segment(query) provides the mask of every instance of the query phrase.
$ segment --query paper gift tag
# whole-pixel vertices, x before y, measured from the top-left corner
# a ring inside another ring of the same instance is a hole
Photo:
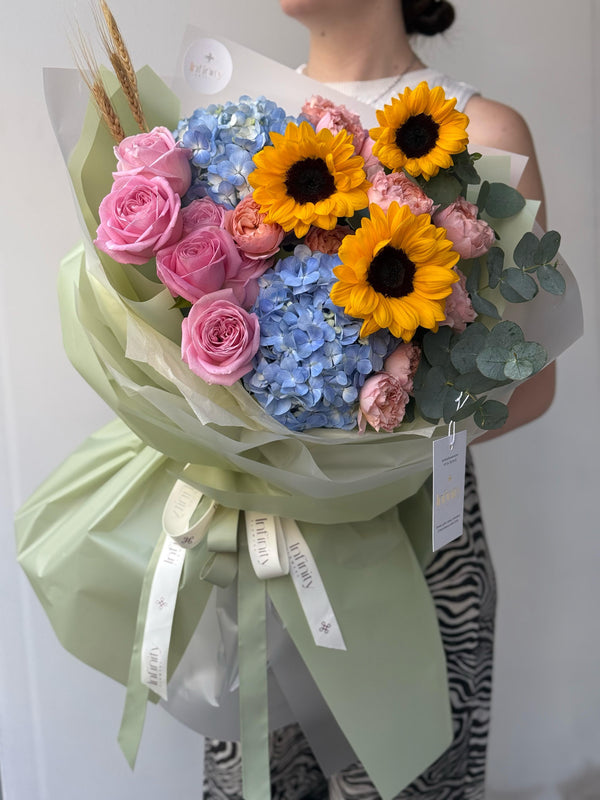
[[[433,441],[433,499],[432,532],[433,551],[437,550],[460,536],[463,531],[463,516],[467,435],[465,431]]]

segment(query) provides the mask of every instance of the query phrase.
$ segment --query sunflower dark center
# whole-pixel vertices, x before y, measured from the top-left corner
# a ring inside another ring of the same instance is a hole
[[[367,280],[371,287],[377,292],[387,297],[402,297],[410,293],[413,289],[413,280],[415,272],[415,265],[403,251],[388,244],[374,257],[368,269]]]
[[[430,152],[435,146],[438,138],[439,126],[428,114],[422,113],[408,118],[405,123],[396,130],[395,140],[398,147],[408,158],[418,158],[423,156]]]
[[[335,190],[335,182],[324,160],[320,158],[305,158],[294,163],[287,172],[285,182],[287,194],[300,204],[311,202],[315,203],[331,196]]]

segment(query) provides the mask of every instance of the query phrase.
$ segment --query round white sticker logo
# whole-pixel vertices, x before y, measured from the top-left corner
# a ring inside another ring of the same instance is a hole
[[[193,42],[185,53],[183,66],[185,80],[194,90],[202,94],[214,94],[225,88],[231,79],[232,71],[232,60],[228,49],[220,42],[211,38],[202,38]]]

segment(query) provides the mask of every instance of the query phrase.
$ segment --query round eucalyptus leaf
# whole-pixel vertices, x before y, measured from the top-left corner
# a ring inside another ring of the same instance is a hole
[[[495,346],[509,348],[520,342],[524,342],[524,335],[519,325],[509,320],[504,320],[496,325],[490,332],[488,342],[488,346]]]
[[[535,373],[532,362],[526,358],[519,358],[514,356],[504,365],[504,372],[506,377],[514,381],[525,380]]]
[[[481,270],[480,260],[476,259],[471,262],[471,267],[466,276],[466,286],[467,292],[471,295],[476,294],[479,289]]]
[[[504,404],[495,400],[486,400],[475,413],[474,418],[475,423],[481,428],[485,430],[491,430],[501,428],[505,423],[508,417],[508,407]]]
[[[433,366],[440,366],[444,367],[450,363],[450,344],[453,332],[450,326],[441,326],[436,333],[430,332],[425,335],[423,341],[423,351],[428,362]]]
[[[475,322],[467,327],[461,334],[452,348],[450,355],[452,364],[460,373],[464,373],[476,371],[477,367],[476,360],[477,356],[485,346],[489,333],[486,327],[482,323]]]
[[[515,215],[521,211],[525,205],[525,200],[521,194],[515,189],[505,184],[495,182],[490,184],[489,192],[486,203],[485,209],[491,217],[500,218],[507,218]]]
[[[515,345],[511,350],[518,359],[526,359],[532,364],[534,372],[537,372],[543,368],[547,362],[547,354],[543,346],[535,342],[524,341]]]
[[[445,422],[447,423],[456,418],[455,416],[458,411],[458,406],[461,399],[462,392],[458,391],[453,387],[448,387],[447,391],[445,394],[443,408],[443,417]]]
[[[543,262],[538,261],[538,255],[539,239],[531,232],[526,232],[516,246],[513,255],[515,263],[520,267],[525,268],[532,267]]]
[[[477,199],[476,204],[478,206],[480,213],[485,210],[486,205],[489,195],[490,187],[490,183],[487,181],[483,181],[480,188]]]
[[[556,268],[549,265],[543,265],[538,268],[536,272],[540,286],[546,291],[555,295],[560,295],[564,294],[566,287],[565,279],[562,275]]]
[[[500,281],[504,265],[504,251],[499,247],[495,246],[488,250],[486,264],[488,272],[488,278],[490,288],[495,288]]]
[[[500,291],[502,295],[508,302],[515,303],[520,303],[527,302],[526,298],[524,298],[519,294],[506,282],[502,281],[500,284]]]
[[[484,376],[478,371],[458,375],[454,381],[454,387],[462,391],[468,391],[469,393],[477,395],[491,390],[499,385],[498,381]]]
[[[422,387],[418,390],[414,389],[414,394],[418,409],[420,414],[426,418],[437,422],[442,417],[443,413],[444,401],[448,388],[444,371],[441,367],[435,366],[430,369],[425,377]]]
[[[510,268],[503,271],[502,276],[503,284],[508,284],[522,299],[522,301],[528,301],[534,298],[538,291],[538,287],[532,276],[516,268]]]
[[[495,347],[485,347],[478,355],[476,359],[476,365],[479,371],[485,376],[494,380],[501,381],[505,379],[505,364],[513,358],[511,351],[503,347],[493,346]]]
[[[460,194],[462,189],[460,181],[455,177],[447,172],[440,172],[436,176],[430,179],[427,183],[427,195],[438,205],[446,206],[454,202]]]
[[[542,264],[546,264],[553,260],[557,254],[560,246],[561,238],[560,234],[556,231],[551,231],[545,232],[540,241],[538,253],[539,263]]]
[[[474,310],[477,314],[485,315],[494,319],[499,319],[501,318],[496,306],[490,301],[476,293],[471,293],[471,303]]]

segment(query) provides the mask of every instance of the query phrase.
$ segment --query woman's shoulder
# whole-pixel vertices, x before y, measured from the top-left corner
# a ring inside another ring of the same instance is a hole
[[[475,145],[480,144],[530,156],[534,154],[534,146],[530,130],[524,118],[513,108],[497,101],[486,98],[480,95],[475,95],[469,99],[464,111],[469,118],[469,138]]]

